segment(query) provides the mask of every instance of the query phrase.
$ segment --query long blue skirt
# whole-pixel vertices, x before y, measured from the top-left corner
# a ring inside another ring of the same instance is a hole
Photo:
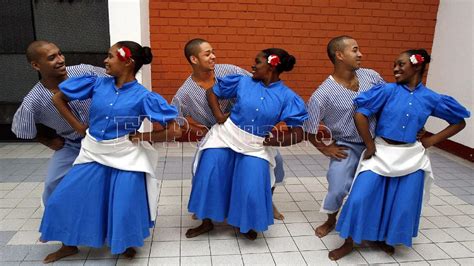
[[[360,243],[364,240],[375,241],[384,241],[390,245],[402,244],[409,247],[412,245],[412,238],[417,236],[422,205],[423,190],[424,184],[424,171],[420,170],[402,177],[387,177],[381,176],[371,171],[365,171],[359,174],[354,183],[350,194],[341,212],[336,228],[342,238],[346,238],[351,237],[356,243]]]
[[[44,215],[40,226],[41,240],[46,241],[60,241],[67,245],[79,246],[79,245],[99,248],[106,244],[111,248],[112,254],[121,254],[129,247],[143,246],[145,238],[150,235],[149,230],[153,225],[149,214],[145,178],[145,174],[141,172],[124,171],[102,165],[98,163],[93,162],[84,164],[75,165],[64,178],[53,193],[46,204]]]
[[[252,229],[256,231],[263,231],[267,230],[269,225],[273,224],[273,215],[270,174],[268,161],[256,157],[243,155],[228,148],[205,149],[201,155],[198,167],[192,183],[192,189],[188,207],[189,212],[195,213],[199,219],[209,218],[215,221],[224,221],[227,217],[227,223],[236,227],[239,227],[241,232],[245,233]]]

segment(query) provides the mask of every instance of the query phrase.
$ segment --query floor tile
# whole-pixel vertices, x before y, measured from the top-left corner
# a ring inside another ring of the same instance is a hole
[[[295,242],[299,250],[302,251],[321,250],[326,249],[326,247],[320,238],[319,238],[315,236],[297,236],[292,238]]]
[[[308,265],[337,265],[337,263],[333,261],[331,261],[328,257],[328,252],[327,250],[325,251],[302,251],[301,253],[305,260]]]
[[[470,250],[461,244],[456,242],[454,243],[437,243],[436,245],[442,249],[445,252],[452,258],[461,258],[474,257],[474,253]]]
[[[271,253],[282,252],[287,252],[298,251],[298,249],[296,245],[291,237],[280,237],[276,238],[267,238],[266,241]]]
[[[270,226],[268,230],[264,232],[263,233],[266,238],[277,237],[285,237],[290,236],[290,234],[285,224],[275,224],[271,226]]]
[[[186,242],[181,242],[181,256],[209,256],[210,254],[210,250],[209,241],[184,241]]]
[[[272,254],[274,261],[276,265],[306,265],[306,263],[303,257],[300,252],[292,252],[276,253],[272,252]]]
[[[227,255],[225,256],[213,256],[211,257],[212,263],[212,265],[217,266],[225,266],[229,265],[230,266],[234,266],[243,265],[243,260],[241,255]]]
[[[448,255],[442,250],[439,247],[434,244],[415,244],[417,245],[413,245],[413,249],[425,259],[428,260],[445,259],[449,258],[449,255]]]
[[[266,253],[270,252],[265,239],[261,238],[257,238],[257,239],[253,241],[241,238],[239,238],[238,241],[241,253],[241,254],[262,253]]]
[[[310,224],[308,223],[292,223],[286,225],[288,230],[289,230],[291,236],[297,236],[310,235],[314,235],[314,230]]]
[[[167,242],[152,242],[151,247],[150,257],[179,257],[180,255],[180,242],[178,241],[171,241]]]
[[[211,266],[212,265],[210,256],[189,256],[191,257],[182,256],[181,259],[181,266],[190,265],[201,265],[203,266],[207,265]]]
[[[394,258],[382,250],[378,248],[360,248],[359,251],[363,258],[370,264],[395,263],[396,262]]]
[[[275,263],[271,254],[267,253],[269,254],[243,254],[242,256],[244,263],[244,265],[275,265]]]
[[[240,250],[237,239],[235,237],[234,239],[222,240],[217,240],[211,239],[210,242],[210,251],[213,256],[218,255],[226,255],[239,254],[240,256]]]
[[[159,258],[154,258],[150,257],[149,261],[149,265],[152,266],[152,265],[175,266],[179,266],[180,262],[180,258],[178,257]]]

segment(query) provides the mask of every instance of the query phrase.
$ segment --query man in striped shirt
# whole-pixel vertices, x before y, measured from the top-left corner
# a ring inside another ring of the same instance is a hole
[[[31,66],[40,73],[41,78],[26,96],[14,116],[12,124],[12,131],[18,138],[27,139],[34,139],[55,151],[49,162],[42,199],[43,204],[46,204],[48,198],[62,178],[71,167],[80,150],[80,143],[88,123],[90,100],[72,101],[69,105],[76,118],[84,125],[84,132],[77,133],[59,113],[52,102],[52,96],[59,91],[58,85],[67,78],[86,75],[106,76],[105,69],[84,64],[66,67],[64,56],[55,44],[47,41],[34,41],[28,47],[26,53],[27,59]],[[44,134],[46,128],[55,133]]]
[[[183,127],[199,136],[204,136],[207,132],[216,122],[215,118],[208,104],[206,93],[207,89],[212,88],[219,77],[235,74],[251,76],[252,74],[245,70],[234,65],[226,64],[215,64],[216,58],[213,47],[206,40],[197,38],[189,41],[185,46],[184,53],[193,70],[192,74],[188,77],[172,99],[172,105],[176,106],[179,112],[179,116],[178,123]],[[205,219],[202,225],[196,228],[190,229],[186,234],[187,237],[193,237],[211,230],[213,226],[209,219]],[[283,160],[279,152],[275,158],[276,162],[275,173],[276,182],[282,182],[284,177]],[[229,113],[232,107],[233,100],[228,99],[219,99],[219,103],[223,113]],[[274,218],[282,220],[284,217],[273,204]]]
[[[330,165],[327,173],[328,187],[328,192],[323,201],[321,208],[321,212],[327,213],[328,217],[327,221],[315,229],[315,234],[319,237],[324,237],[335,228],[337,214],[345,197],[348,193],[362,152],[365,148],[363,141],[359,135],[353,119],[354,111],[353,99],[361,93],[384,81],[378,73],[370,69],[359,68],[362,56],[357,41],[348,36],[340,36],[332,39],[328,44],[327,49],[328,55],[334,66],[334,71],[318,88],[312,95],[307,104],[307,109],[309,117],[304,126],[309,141],[322,153],[330,158]],[[331,143],[326,145],[316,137],[320,122],[323,122],[324,126],[330,134]],[[372,133],[374,132],[376,117],[369,117],[369,126]]]

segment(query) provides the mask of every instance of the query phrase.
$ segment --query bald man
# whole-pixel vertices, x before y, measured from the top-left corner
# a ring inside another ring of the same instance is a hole
[[[83,136],[76,132],[54,107],[52,100],[52,96],[59,91],[58,84],[70,77],[87,75],[106,76],[105,69],[83,64],[69,67],[65,66],[65,58],[60,49],[53,43],[46,41],[34,41],[27,47],[26,56],[29,64],[40,73],[40,79],[26,96],[14,116],[12,124],[12,131],[20,139],[34,139],[55,151],[49,162],[42,199],[43,205],[63,177],[71,167],[80,150],[80,142]],[[88,123],[90,100],[71,101],[69,105],[78,120],[86,127]],[[43,134],[48,128],[55,133]]]

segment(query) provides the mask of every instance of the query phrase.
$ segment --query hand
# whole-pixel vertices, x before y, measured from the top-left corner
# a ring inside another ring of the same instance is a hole
[[[230,113],[226,113],[221,116],[217,118],[216,119],[216,120],[218,124],[222,124],[227,120],[230,115]]]
[[[423,138],[420,140],[424,148],[426,149],[434,145],[432,141],[432,138],[430,137],[426,137],[424,138]]]
[[[374,155],[376,151],[375,144],[373,143],[369,145],[368,144],[366,149],[367,150],[365,150],[363,159],[366,160],[364,159],[368,159],[370,158]]]
[[[425,135],[426,131],[424,127],[417,133],[416,139],[419,140],[421,140],[424,135]]]
[[[55,137],[57,138],[50,139],[47,144],[47,146],[51,149],[56,151],[62,149],[64,145],[64,138],[60,137]]]
[[[75,130],[83,137],[86,135],[86,130],[88,129],[88,125],[84,124],[81,124],[81,126]]]
[[[339,160],[347,158],[348,154],[344,151],[348,149],[348,148],[343,146],[335,145],[337,144],[333,143],[328,146],[321,148],[320,151],[325,155],[331,158],[333,158]]]
[[[142,141],[143,135],[141,133],[137,132],[138,133],[130,134],[129,136],[129,140],[134,143],[137,144]]]

